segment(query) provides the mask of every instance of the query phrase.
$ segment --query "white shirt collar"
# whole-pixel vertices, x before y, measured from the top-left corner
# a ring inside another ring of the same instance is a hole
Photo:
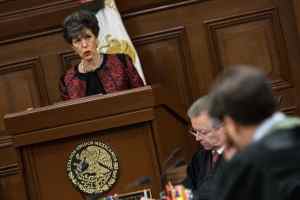
[[[219,153],[217,154],[221,155],[222,154],[225,148],[225,146],[223,146],[219,148],[212,151]]]
[[[253,142],[257,141],[261,139],[270,133],[270,129],[277,123],[285,119],[286,117],[283,113],[279,112],[275,112],[271,117],[267,119],[260,125],[259,125],[254,134],[253,138]]]

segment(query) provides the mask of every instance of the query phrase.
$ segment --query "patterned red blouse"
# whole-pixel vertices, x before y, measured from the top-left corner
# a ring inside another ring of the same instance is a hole
[[[103,62],[100,68],[96,72],[98,78],[101,85],[100,88],[104,89],[105,93],[110,93],[138,87],[144,86],[144,83],[132,63],[130,57],[124,54],[103,54]],[[84,97],[88,95],[87,92],[88,88],[87,84],[87,80],[80,78],[81,74],[78,70],[78,66],[74,66],[69,69],[61,78],[60,85],[60,92],[63,99],[64,100],[74,99]]]

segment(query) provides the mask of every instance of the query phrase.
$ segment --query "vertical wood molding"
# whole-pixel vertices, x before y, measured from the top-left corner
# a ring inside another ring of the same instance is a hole
[[[177,93],[172,94],[172,91],[165,91],[170,93],[170,95],[174,95],[174,99],[180,97],[185,106],[185,110],[191,102],[192,96],[190,90],[193,78],[192,75],[192,70],[191,55],[188,41],[185,28],[186,27],[180,26],[156,32],[146,34],[133,38],[133,42],[137,49],[140,47],[144,47],[148,45],[155,44],[159,45],[159,43],[168,42],[174,40],[176,41],[176,47],[175,47],[178,51],[180,55],[179,59],[180,63],[179,64],[179,68],[175,68],[173,72],[176,77],[176,84],[179,90],[175,92]],[[162,74],[166,72],[161,71]]]
[[[29,195],[31,200],[39,200],[41,199],[41,195],[40,186],[38,178],[38,174],[36,170],[35,158],[34,151],[29,147],[24,147],[26,148],[22,148],[21,152],[22,152],[23,165],[24,169],[24,178],[27,192]]]

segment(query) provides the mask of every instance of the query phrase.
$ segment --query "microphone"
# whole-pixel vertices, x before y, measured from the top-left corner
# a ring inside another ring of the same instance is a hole
[[[186,161],[182,159],[179,159],[178,161],[177,159],[174,165],[174,168],[180,167],[184,165],[186,165]]]
[[[162,169],[163,173],[168,167],[169,169],[168,165],[170,165],[170,164],[174,159],[182,150],[182,148],[180,147],[175,148],[172,152],[171,152],[167,158],[163,163],[162,165]]]
[[[180,159],[178,159],[173,163],[175,164],[173,164],[167,168],[162,172],[160,181],[161,183],[162,188],[167,182],[168,179],[169,181],[168,177],[168,174],[171,172],[169,171],[174,169],[175,171],[177,167],[178,168],[186,164],[185,159],[184,161],[181,157]]]
[[[137,179],[130,183],[126,186],[126,190],[128,190],[132,189],[136,187],[144,186],[145,185],[150,184],[151,180],[151,177],[147,176],[143,176],[138,178]]]

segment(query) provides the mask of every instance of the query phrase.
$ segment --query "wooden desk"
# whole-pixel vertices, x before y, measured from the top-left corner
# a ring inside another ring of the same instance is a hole
[[[87,140],[98,140],[109,145],[117,155],[120,166],[119,178],[109,192],[111,194],[129,192],[136,189],[141,189],[141,187],[127,188],[128,184],[143,176],[151,176],[151,182],[145,186],[151,188],[155,197],[158,193],[160,186],[160,176],[161,168],[167,156],[175,146],[185,146],[184,124],[173,123],[179,119],[173,119],[162,107],[161,99],[156,97],[156,90],[149,86],[102,96],[98,95],[60,103],[23,112],[5,115],[5,123],[11,144],[11,153],[16,161],[14,168],[9,168],[14,174],[3,173],[5,189],[3,200],[14,199],[49,200],[58,199],[82,199],[81,195],[73,186],[67,175],[67,161],[70,154],[78,145]],[[18,194],[13,194],[16,186],[19,190]],[[173,135],[167,134],[171,130]],[[163,125],[167,129],[161,129]]]

